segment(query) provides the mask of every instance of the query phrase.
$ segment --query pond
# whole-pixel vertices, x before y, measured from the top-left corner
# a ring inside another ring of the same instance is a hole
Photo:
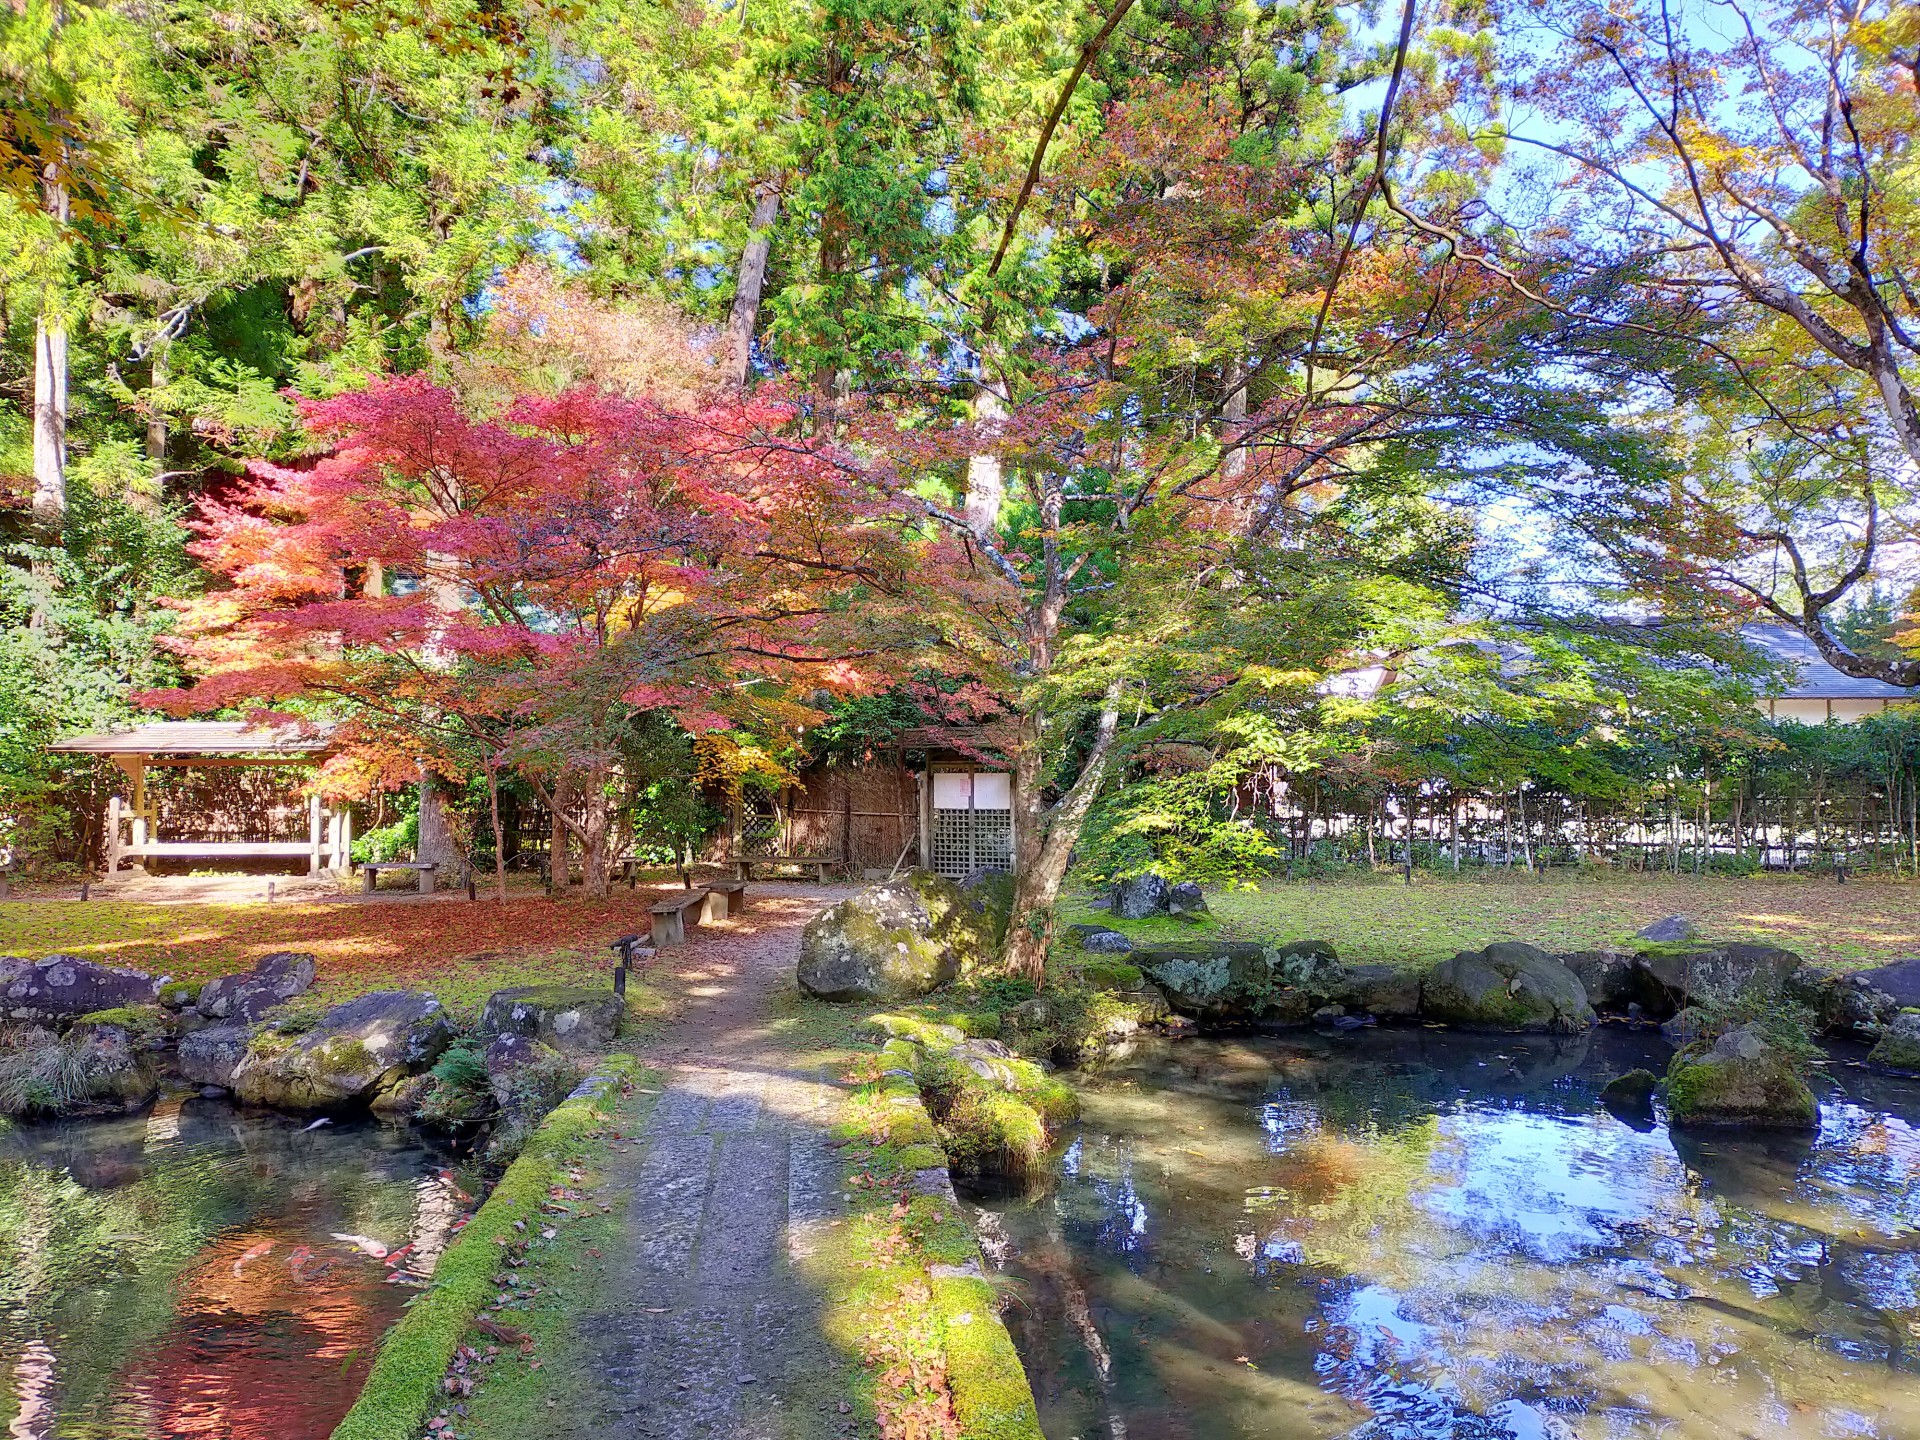
[[[1662,1124],[1617,1119],[1598,1102],[1605,1081],[1636,1066],[1663,1070],[1670,1049],[1656,1037],[1606,1031],[1575,1039],[1467,1036],[1420,1029],[1160,1043],[1084,1086],[1084,1115],[1044,1193],[984,1202],[976,1217],[991,1257],[1010,1273],[1012,1324],[1051,1440],[1228,1440],[1232,1437],[1354,1437],[1358,1440],[1726,1440],[1730,1437],[1920,1437],[1920,1088],[1835,1061],[1818,1137],[1670,1135]]]
[[[472,1183],[402,1129],[346,1118],[308,1130],[303,1120],[198,1098],[164,1100],[139,1117],[23,1125],[0,1133],[0,1423],[11,1440],[123,1440],[217,1436],[227,1440],[323,1440],[356,1398],[380,1338],[444,1248]]]

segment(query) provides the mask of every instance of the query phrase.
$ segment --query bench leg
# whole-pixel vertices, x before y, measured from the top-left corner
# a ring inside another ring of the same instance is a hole
[[[686,934],[678,911],[662,915],[657,915],[652,918],[652,940],[655,950],[661,950],[673,945],[684,944]]]
[[[701,908],[700,923],[710,923],[726,919],[729,911],[728,899],[723,892],[709,891]]]
[[[418,890],[421,895],[433,895],[435,888],[435,872],[429,868],[419,871]]]
[[[375,892],[376,886],[377,873],[372,867],[365,867],[363,871],[363,893],[370,895]]]

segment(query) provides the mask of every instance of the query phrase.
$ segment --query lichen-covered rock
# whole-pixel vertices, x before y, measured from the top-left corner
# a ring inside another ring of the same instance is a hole
[[[1390,964],[1367,964],[1348,967],[1344,986],[1335,997],[1335,1003],[1349,1011],[1368,1015],[1381,1020],[1400,1020],[1413,1018],[1419,1011],[1421,977],[1417,972]]]
[[[305,992],[313,984],[317,965],[311,953],[277,952],[261,958],[250,972],[218,977],[202,987],[195,1007],[209,1019],[244,1023],[263,1020],[269,1010]]]
[[[1348,975],[1329,943],[1308,940],[1277,948],[1249,942],[1173,942],[1135,949],[1132,961],[1162,989],[1172,1010],[1217,1027],[1263,1022],[1304,1023],[1322,1006],[1335,1001],[1347,985]]]
[[[1660,1027],[1661,1034],[1667,1039],[1678,1044],[1684,1044],[1700,1038],[1705,1032],[1711,1020],[1708,1012],[1698,1007],[1689,1006],[1677,1012],[1662,1023]]]
[[[183,1078],[195,1084],[232,1088],[234,1071],[249,1049],[256,1027],[246,1024],[232,1024],[201,1028],[183,1037],[178,1048],[178,1063]]]
[[[1111,889],[1110,912],[1119,919],[1137,920],[1167,913],[1169,905],[1169,886],[1164,877],[1152,873],[1125,878],[1115,883]]]
[[[1677,1052],[1670,1064],[1664,1089],[1671,1122],[1675,1125],[1738,1125],[1804,1128],[1818,1124],[1818,1102],[1788,1056],[1767,1042],[1754,1026],[1746,1026],[1725,1033],[1714,1041],[1698,1041]]]
[[[1552,956],[1530,945],[1503,941],[1476,952],[1464,952],[1434,967],[1422,981],[1420,1013],[1426,1019],[1467,1028],[1577,1034],[1594,1025],[1596,1018],[1579,978]]]
[[[1817,1032],[1831,1037],[1868,1041],[1876,1040],[1900,1012],[1900,1002],[1857,973],[1835,973],[1808,966],[1789,977],[1787,994],[1811,1011]]]
[[[311,1030],[294,1038],[262,1030],[234,1072],[232,1088],[243,1101],[291,1109],[328,1109],[366,1102],[399,1079],[432,1063],[449,1043],[453,1030],[443,1008],[431,994],[384,990],[360,996],[328,1010]]]
[[[1920,1072],[1920,1011],[1901,1011],[1889,1022],[1868,1056],[1869,1063],[1890,1069]]]
[[[996,933],[1004,933],[1005,918],[996,914],[989,895],[980,890],[969,891],[929,871],[915,871],[899,879],[872,886],[814,916],[802,932],[798,982],[811,996],[830,1001],[890,1001],[921,996],[994,958]]]
[[[559,1050],[575,1053],[603,1052],[614,1042],[624,1015],[624,1002],[610,990],[556,985],[514,987],[493,993],[485,1003],[479,1024],[480,1036],[514,1035],[534,1039]]]
[[[1135,947],[1131,938],[1108,927],[1088,924],[1077,924],[1071,927],[1084,951],[1096,954],[1129,954]]]
[[[64,1038],[41,1026],[11,1027],[0,1034],[0,1115],[103,1115],[128,1113],[143,1107],[156,1094],[157,1082],[150,1064],[126,1027],[110,1023],[85,1021],[74,1024]]]
[[[1666,1015],[1691,1004],[1721,1000],[1758,991],[1784,991],[1806,965],[1801,956],[1777,947],[1740,942],[1678,951],[1647,952],[1640,956],[1640,970],[1650,981],[1649,1005],[1655,1014]]]
[[[103,1010],[158,1003],[162,978],[66,955],[55,955],[36,961],[0,956],[0,1018],[20,1020],[65,1019]]]
[[[1176,916],[1195,916],[1208,913],[1208,908],[1200,885],[1191,881],[1183,881],[1170,886],[1167,895],[1167,908],[1169,913]]]
[[[504,1110],[542,1116],[558,1104],[581,1078],[577,1066],[555,1048],[528,1036],[508,1033],[496,1036],[486,1049],[484,1061],[493,1100]]]

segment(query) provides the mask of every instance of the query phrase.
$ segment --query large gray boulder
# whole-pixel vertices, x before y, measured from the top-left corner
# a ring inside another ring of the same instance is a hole
[[[1317,941],[1296,942],[1279,948],[1251,942],[1197,941],[1167,943],[1135,948],[1131,961],[1160,987],[1174,1011],[1213,1026],[1233,1026],[1257,1023],[1305,1023],[1320,1008],[1339,999],[1348,985],[1348,974],[1329,943]]]
[[[1750,1025],[1728,1032],[1711,1041],[1701,1040],[1680,1050],[1671,1060],[1664,1089],[1671,1122],[1676,1126],[1723,1125],[1810,1128],[1818,1123],[1818,1103],[1788,1056],[1769,1043],[1756,1027]]]
[[[1682,915],[1675,914],[1667,916],[1644,927],[1637,934],[1637,938],[1655,944],[1686,944],[1697,938],[1698,930],[1689,919]]]
[[[1414,1018],[1419,1010],[1421,978],[1418,972],[1392,964],[1367,964],[1348,967],[1346,982],[1334,1000],[1347,1011],[1362,1013],[1381,1020],[1402,1020]]]
[[[250,1024],[264,1019],[270,1009],[305,992],[315,980],[316,962],[311,954],[279,951],[261,958],[250,972],[215,978],[202,987],[195,1008],[208,1019]]]
[[[1117,918],[1137,920],[1169,912],[1170,887],[1164,877],[1150,873],[1125,879],[1114,883],[1111,891],[1110,912]]]
[[[1128,954],[1134,949],[1134,943],[1128,936],[1104,926],[1083,924],[1077,924],[1071,927],[1078,937],[1083,951],[1095,954]]]
[[[1860,973],[1840,973],[1809,966],[1791,975],[1786,987],[1787,993],[1812,1013],[1817,1031],[1826,1036],[1871,1042],[1877,1039],[1901,1012],[1900,1001],[1878,989]]]
[[[232,1075],[232,1088],[242,1101],[290,1109],[333,1109],[363,1103],[409,1074],[430,1065],[449,1044],[453,1031],[445,1011],[433,996],[416,992],[384,991],[363,995],[330,1009],[312,1030],[292,1038],[267,1029],[258,1035]]]
[[[803,930],[797,974],[800,985],[809,994],[828,1001],[888,1001],[921,996],[993,960],[1006,921],[985,887],[968,890],[929,871],[914,871],[903,877],[868,888],[814,916]]]
[[[1169,913],[1176,916],[1189,917],[1209,913],[1201,886],[1193,881],[1182,881],[1171,886],[1167,893],[1167,908]]]
[[[1578,952],[1557,957],[1581,982],[1590,1004],[1597,1010],[1607,1012],[1625,1012],[1633,1005],[1647,1006],[1655,987],[1646,973],[1638,954],[1609,950]]]
[[[1464,952],[1434,967],[1422,980],[1420,1014],[1426,1019],[1465,1028],[1578,1034],[1597,1021],[1580,979],[1551,955],[1523,942],[1500,942],[1476,952]]]
[[[511,1034],[536,1040],[555,1049],[575,1053],[591,1053],[607,1050],[617,1036],[624,1014],[624,1001],[609,989],[546,985],[517,987],[493,993],[485,1003],[478,1028],[482,1038]]]
[[[1737,942],[1678,951],[1646,953],[1640,956],[1640,969],[1649,981],[1649,1002],[1656,1014],[1668,1014],[1692,1004],[1728,998],[1755,990],[1781,991],[1805,968],[1805,961],[1795,953],[1773,946]]]
[[[1893,1070],[1920,1072],[1920,1011],[1902,1011],[1890,1021],[1868,1056],[1869,1063]]]
[[[204,1027],[183,1037],[179,1043],[177,1058],[182,1077],[193,1084],[232,1088],[234,1073],[250,1047],[256,1028],[246,1023]]]
[[[1888,995],[1901,1007],[1920,1007],[1920,959],[1900,959],[1878,967],[1854,972],[1856,977],[1877,990]]]
[[[68,955],[53,955],[37,961],[0,956],[0,1018],[30,1021],[71,1018],[95,1012],[156,1004],[163,984],[161,978]]]

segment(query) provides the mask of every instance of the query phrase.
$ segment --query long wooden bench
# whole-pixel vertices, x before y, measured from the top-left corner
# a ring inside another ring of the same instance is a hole
[[[843,864],[841,857],[832,855],[756,855],[736,857],[733,862],[736,880],[742,881],[749,880],[751,867],[755,865],[780,865],[814,869],[818,883],[826,883],[828,867]]]
[[[411,862],[389,861],[385,862],[368,862],[362,865],[363,879],[363,893],[370,894],[375,892],[378,874],[384,871],[417,871],[417,887],[420,894],[433,894],[435,886],[436,863],[428,862]]]

